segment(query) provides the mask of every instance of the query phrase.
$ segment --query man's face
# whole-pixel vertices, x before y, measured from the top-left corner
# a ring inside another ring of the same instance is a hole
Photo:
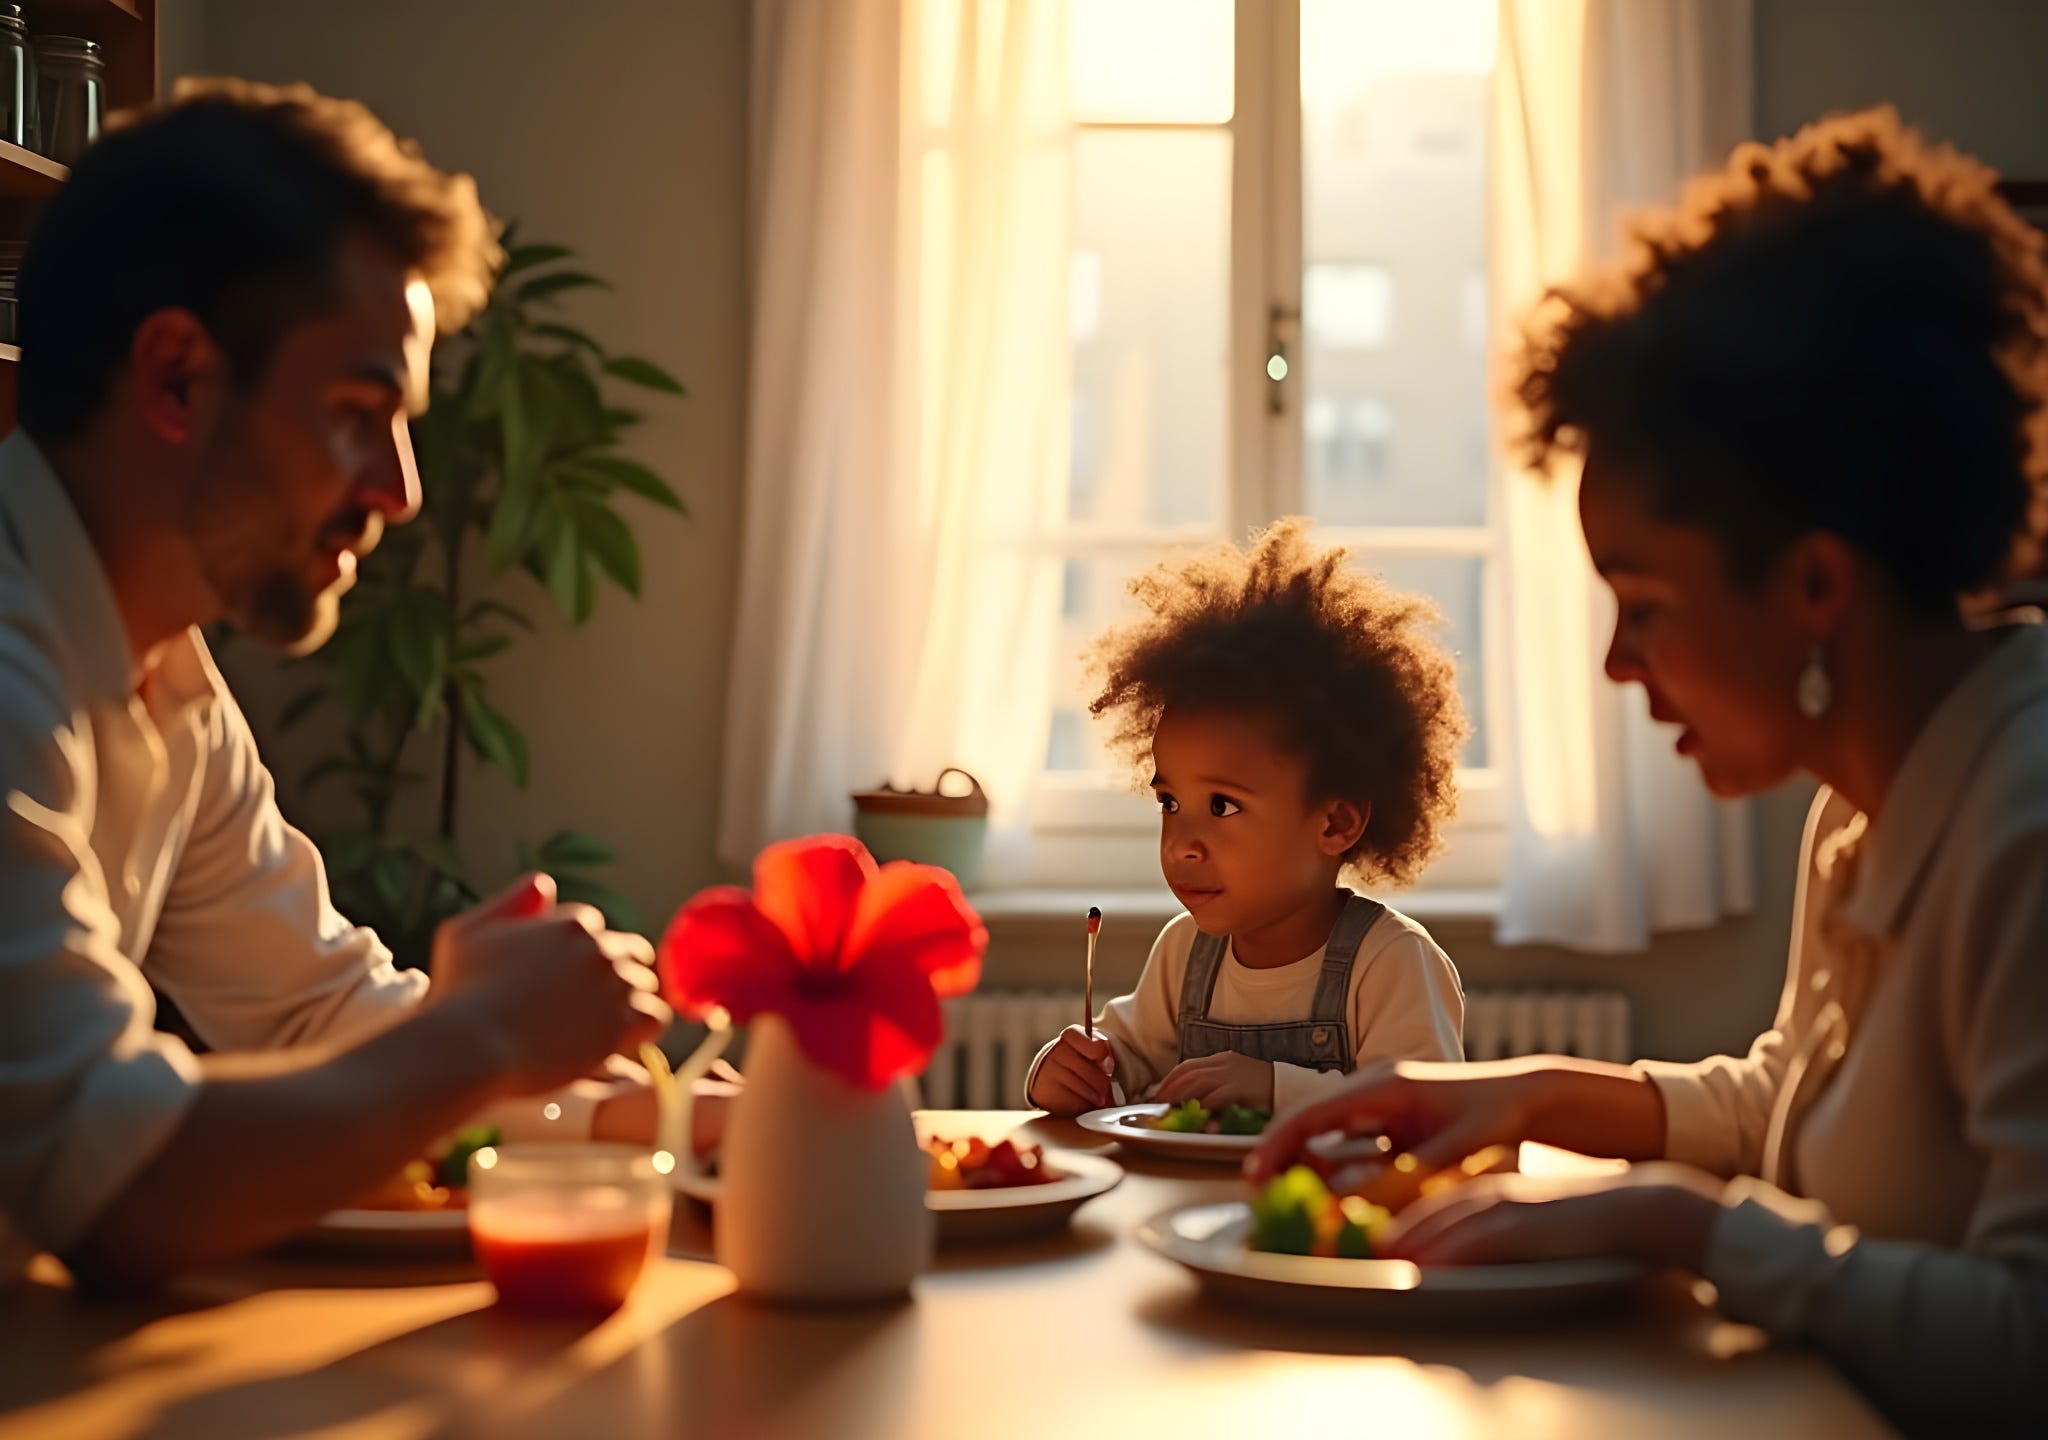
[[[319,315],[285,331],[261,376],[231,396],[213,429],[182,520],[204,576],[226,618],[240,630],[299,654],[317,648],[334,630],[339,596],[354,582],[357,562],[376,545],[386,519],[404,524],[419,510],[419,484],[406,421],[426,396],[434,311],[425,284],[383,246],[360,234],[343,241],[335,264],[333,303]]]

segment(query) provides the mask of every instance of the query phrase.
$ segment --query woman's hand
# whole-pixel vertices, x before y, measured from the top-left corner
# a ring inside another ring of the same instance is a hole
[[[1378,1240],[1383,1253],[1422,1264],[1467,1265],[1623,1255],[1656,1266],[1700,1270],[1713,1224],[1720,1211],[1723,1182],[1691,1167],[1661,1162],[1634,1166],[1625,1175],[1578,1178],[1512,1174],[1484,1176],[1443,1193],[1416,1201],[1400,1214]]]
[[[1245,1163],[1246,1174],[1255,1183],[1262,1183],[1296,1163],[1310,1138],[1333,1131],[1350,1136],[1385,1135],[1395,1151],[1411,1151],[1428,1171],[1448,1166],[1493,1143],[1514,1144],[1524,1138],[1538,1078],[1532,1073],[1500,1074],[1483,1067],[1443,1062],[1387,1062],[1360,1070],[1350,1084],[1330,1097],[1277,1116]]]

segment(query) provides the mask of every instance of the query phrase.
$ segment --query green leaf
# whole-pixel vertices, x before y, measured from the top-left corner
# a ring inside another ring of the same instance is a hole
[[[438,692],[446,660],[446,635],[431,613],[432,606],[410,602],[393,614],[387,631],[395,667],[417,700]]]
[[[499,272],[500,279],[519,271],[563,259],[574,253],[569,247],[556,244],[534,244],[508,247],[507,260]]]
[[[296,695],[282,707],[276,723],[280,732],[290,730],[327,696],[328,688],[324,683],[307,688]]]
[[[353,874],[368,862],[375,850],[375,841],[365,832],[352,831],[330,835],[324,838],[321,847],[325,867],[332,875],[343,876]]]
[[[576,271],[556,271],[525,281],[516,291],[516,300],[522,304],[547,299],[568,290],[587,287],[612,288],[608,282],[586,272]]]
[[[415,856],[444,875],[459,876],[462,871],[462,862],[452,843],[440,837],[431,837],[408,842],[408,847]]]
[[[464,414],[472,421],[484,421],[499,413],[507,398],[508,380],[515,357],[512,320],[501,310],[493,310],[487,316],[467,399],[463,407]]]
[[[471,664],[491,658],[503,651],[511,643],[508,636],[491,636],[478,640],[458,644],[453,653],[454,661],[463,664]]]
[[[602,504],[585,501],[575,504],[576,527],[585,550],[621,588],[637,598],[641,592],[641,563],[637,544],[630,530],[617,514]]]
[[[548,322],[532,325],[529,330],[533,335],[554,340],[570,346],[584,348],[601,359],[604,353],[601,345],[592,337],[582,330],[561,323]]]
[[[462,623],[465,628],[488,615],[499,615],[531,634],[537,629],[533,621],[522,612],[506,603],[493,599],[485,599],[477,602],[465,612]]]
[[[479,754],[506,770],[521,789],[526,785],[529,772],[529,754],[525,738],[510,721],[476,694],[471,693],[464,710],[466,728],[472,744]]]
[[[486,559],[494,573],[501,573],[519,560],[531,545],[533,520],[541,498],[541,488],[538,478],[530,473],[517,478],[508,470],[504,477],[499,498],[486,534]],[[531,622],[515,612],[510,612],[531,631]]]
[[[621,356],[608,361],[603,368],[609,374],[638,386],[675,395],[686,395],[685,387],[669,373],[644,358],[631,356]]]
[[[397,849],[380,850],[370,861],[367,871],[372,889],[387,912],[402,911],[412,886],[412,869],[405,851]]]
[[[611,847],[595,837],[573,830],[563,830],[555,833],[543,842],[536,853],[538,859],[545,866],[582,867],[610,864],[617,858]]]
[[[574,623],[580,624],[578,592],[579,586],[578,573],[583,559],[573,515],[564,514],[555,533],[547,562],[546,583],[550,595],[559,611]]]
[[[557,386],[549,366],[526,356],[514,361],[514,376],[499,414],[502,444],[504,489],[509,492],[534,480],[557,428],[556,406]]]
[[[574,473],[589,473],[603,477],[632,492],[679,513],[688,513],[685,505],[673,489],[649,468],[637,462],[619,456],[593,455],[577,458],[563,467]]]

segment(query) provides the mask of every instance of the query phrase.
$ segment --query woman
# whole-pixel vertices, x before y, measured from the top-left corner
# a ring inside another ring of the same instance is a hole
[[[1769,149],[1747,145],[1671,213],[1641,223],[1626,263],[1538,313],[1517,385],[1535,460],[1584,456],[1579,512],[1591,557],[1618,602],[1608,675],[1640,686],[1716,794],[1752,795],[1801,772],[1821,780],[1802,854],[1788,979],[1774,1027],[1744,1057],[1620,1068],[1549,1057],[1489,1066],[1386,1067],[1277,1123],[1249,1166],[1262,1179],[1320,1131],[1383,1132],[1430,1164],[1519,1138],[1644,1162],[1621,1179],[1546,1187],[1529,1177],[1493,1177],[1409,1208],[1388,1240],[1393,1251],[1426,1263],[1476,1263],[1618,1252],[1704,1274],[1730,1316],[1826,1349],[1898,1418],[1945,1424],[2048,1410],[2048,629],[1965,622],[1963,603],[2009,573],[2048,458],[2048,282],[2040,241],[1994,194],[1988,169],[1922,141],[1886,110],[1831,119]]]

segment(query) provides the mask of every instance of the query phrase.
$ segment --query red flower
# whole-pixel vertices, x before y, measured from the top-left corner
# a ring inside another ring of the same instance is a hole
[[[771,845],[756,858],[752,893],[737,887],[708,888],[680,908],[661,941],[658,964],[665,996],[681,1013],[694,1016],[722,1006],[739,1025],[762,1013],[782,1016],[808,1058],[856,1086],[879,1092],[897,1078],[923,1070],[943,1035],[939,998],[963,994],[977,984],[988,934],[948,871],[900,861],[879,867],[863,846],[847,836],[825,835]]]

